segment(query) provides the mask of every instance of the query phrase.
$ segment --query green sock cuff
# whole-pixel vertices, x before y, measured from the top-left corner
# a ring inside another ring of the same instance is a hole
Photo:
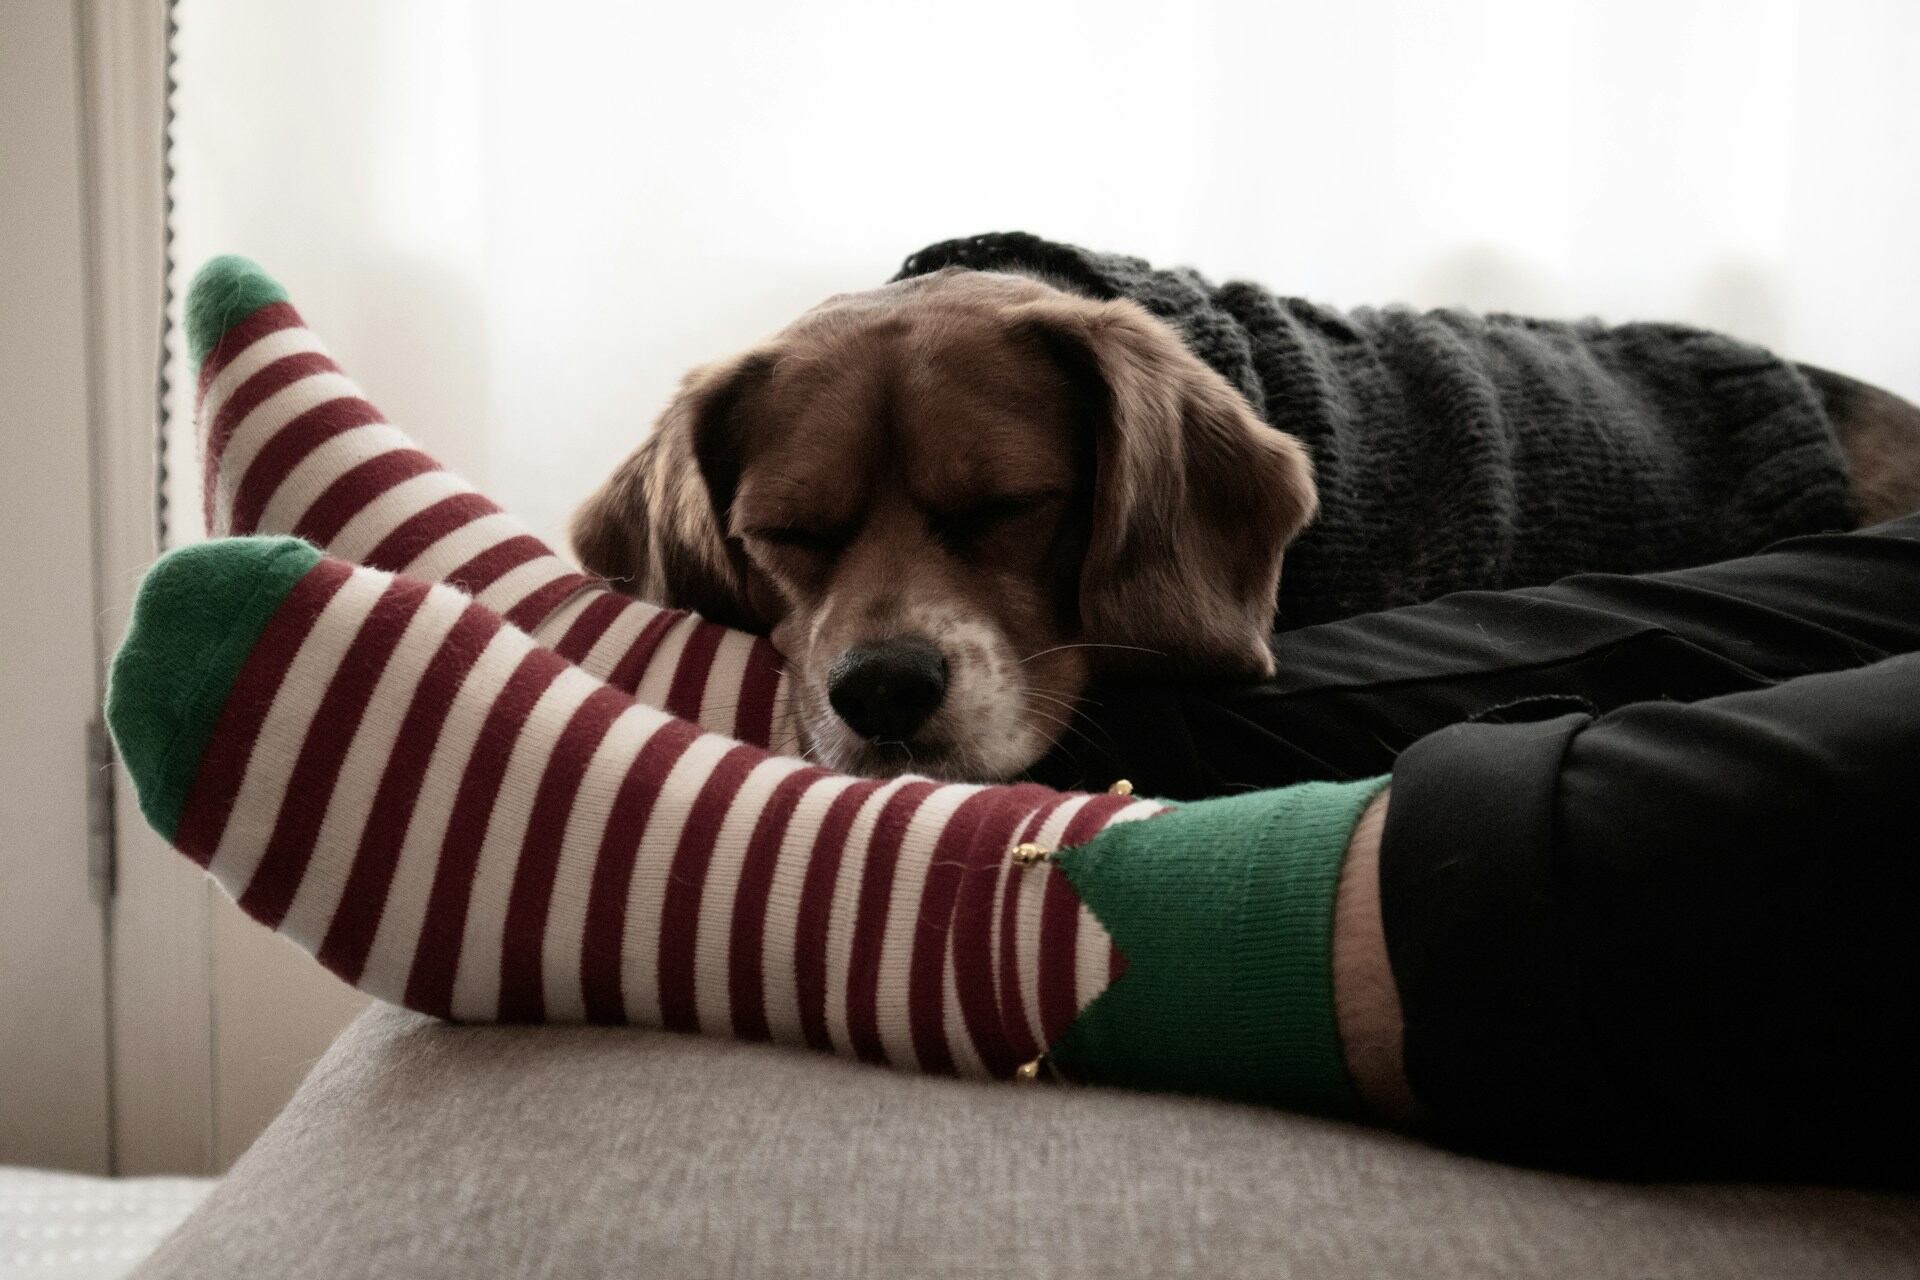
[[[1203,1093],[1323,1112],[1353,1112],[1358,1106],[1341,1051],[1333,1002],[1331,955],[1334,903],[1346,848],[1364,808],[1388,781],[1383,777],[1355,783],[1318,783],[1189,804],[1155,818],[1112,825],[1086,845],[1062,855],[1058,865],[1126,958],[1125,974],[1089,1005],[1051,1050],[1056,1063],[1071,1076],[1144,1088]]]
[[[156,831],[171,841],[206,748],[237,675],[284,596],[322,559],[317,549],[295,538],[222,539],[178,549],[161,558],[147,573],[137,594],[130,623],[110,668],[105,715],[120,756],[134,782],[142,811]]]
[[[185,315],[189,352],[194,369],[198,370],[226,332],[264,306],[289,300],[285,289],[252,260],[238,255],[222,255],[207,262],[196,274],[188,288]]]

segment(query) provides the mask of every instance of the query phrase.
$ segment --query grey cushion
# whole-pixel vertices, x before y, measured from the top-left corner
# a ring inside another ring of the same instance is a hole
[[[737,1276],[1358,1277],[1848,1277],[1920,1275],[1920,1200],[1868,1191],[1611,1184],[1487,1164],[1365,1128],[1229,1105],[1107,1091],[930,1080],[783,1049],[612,1029],[458,1029],[390,1009],[373,1009],[341,1037],[283,1113],[206,1202],[136,1275],[143,1277]]]

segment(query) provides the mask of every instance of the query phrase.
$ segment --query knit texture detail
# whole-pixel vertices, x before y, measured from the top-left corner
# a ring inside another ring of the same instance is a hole
[[[172,840],[188,794],[233,683],[267,623],[292,587],[321,560],[320,552],[296,538],[204,542],[169,552],[148,572],[136,597],[129,626],[110,670],[105,714],[120,756],[134,780],[142,812],[157,832]]]
[[[1342,1056],[1333,1004],[1331,954],[1334,903],[1346,847],[1362,812],[1387,778],[1348,783],[1317,783],[1184,805],[1149,822],[1116,824],[1058,861],[1082,901],[1104,925],[1128,963],[1123,975],[1088,1006],[1051,1049],[1056,1062],[1069,1076],[1107,1083],[1214,1095],[1332,1113],[1352,1113],[1357,1103]]]
[[[238,255],[222,255],[209,260],[195,276],[189,287],[186,308],[186,324],[190,357],[197,372],[224,334],[263,307],[289,300],[285,289],[252,260]]]
[[[1191,268],[1158,269],[1140,258],[1093,252],[1022,233],[998,233],[939,243],[909,257],[897,279],[953,267],[1030,274],[1091,298],[1130,298],[1176,329],[1193,352],[1231,382],[1266,421],[1301,439],[1313,457],[1322,500],[1320,517],[1288,549],[1279,592],[1277,627],[1285,629],[1428,600],[1453,591],[1536,586],[1579,571],[1647,573],[1749,554],[1773,540],[1856,525],[1842,454],[1818,395],[1793,363],[1738,339],[1677,324],[1573,322],[1392,307],[1341,312],[1240,281],[1216,286]]]

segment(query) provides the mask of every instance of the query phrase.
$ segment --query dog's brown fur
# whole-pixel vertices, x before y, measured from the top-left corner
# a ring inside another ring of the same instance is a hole
[[[1092,676],[1133,669],[1249,680],[1272,674],[1269,639],[1282,551],[1316,510],[1310,461],[1298,441],[1258,420],[1241,396],[1164,325],[1131,301],[1095,302],[1019,276],[951,270],[824,302],[764,345],[691,374],[654,431],[575,516],[573,542],[584,565],[629,592],[772,635],[796,680],[804,741],[795,744],[831,767],[878,774],[907,768],[952,777],[1004,778],[1032,764],[1067,727],[1075,701]],[[1859,507],[1869,523],[1920,507],[1920,409],[1865,384],[1803,365],[1834,420]],[[933,641],[949,673],[943,705],[908,742],[865,741],[830,709],[826,681],[836,659],[856,647],[913,635]]]
[[[1863,526],[1903,516],[1920,508],[1920,408],[1871,384],[1803,363],[1798,366],[1823,401],[1847,465],[1851,492]]]

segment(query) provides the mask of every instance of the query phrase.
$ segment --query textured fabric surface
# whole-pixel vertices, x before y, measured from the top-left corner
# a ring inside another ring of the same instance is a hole
[[[1228,379],[1269,422],[1299,438],[1312,453],[1322,500],[1320,517],[1288,548],[1279,595],[1278,627],[1286,629],[1436,598],[1451,591],[1538,586],[1575,571],[1648,572],[1731,558],[1783,537],[1854,526],[1842,456],[1816,394],[1791,362],[1729,337],[1674,324],[1565,323],[1512,316],[1365,308],[1344,313],[1241,281],[1216,286],[1191,269],[1156,269],[1140,258],[1098,253],[1020,233],[998,233],[939,243],[910,256],[897,279],[949,267],[1034,273],[1095,298],[1129,297],[1175,328],[1194,352]]]
[[[529,1277],[1093,1277],[1258,1276],[1373,1280],[1566,1276],[1875,1280],[1920,1270],[1920,1201],[1856,1190],[1610,1184],[1479,1162],[1350,1125],[1227,1104],[1104,1091],[926,1079],[779,1049],[617,1029],[454,1028],[390,1009],[374,1009],[344,1034],[289,1106],[202,1207],[136,1274],[144,1278]]]
[[[110,1178],[0,1165],[0,1275],[12,1280],[118,1280],[143,1258],[209,1193],[213,1179],[180,1177]]]

